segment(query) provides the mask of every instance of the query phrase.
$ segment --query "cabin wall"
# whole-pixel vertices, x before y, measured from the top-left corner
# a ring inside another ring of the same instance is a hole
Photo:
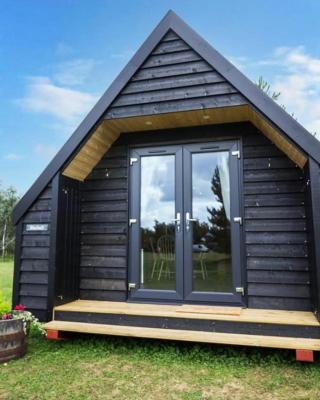
[[[48,276],[49,260],[50,233],[51,217],[52,188],[50,183],[47,187],[41,194],[19,223],[17,231],[17,246],[15,258],[15,276],[13,302],[16,304],[20,303],[24,305],[42,320],[46,320],[47,312]],[[27,224],[48,224],[48,231],[27,231]]]
[[[224,139],[238,136],[243,142],[243,196],[244,214],[243,235],[245,271],[247,283],[247,305],[252,308],[262,308],[296,310],[311,310],[309,265],[305,203],[306,189],[306,181],[303,171],[297,167],[265,137],[249,124],[229,124],[222,127],[207,127],[192,129],[182,129],[160,133],[130,134],[122,136],[97,166],[82,186],[80,288],[80,297],[84,299],[115,300],[127,300],[127,258],[128,184],[128,149],[131,144],[173,143],[183,141],[208,140],[214,136],[219,136]]]
[[[127,230],[128,220],[128,185],[127,146],[118,146],[114,145],[107,153],[84,182],[82,186],[81,199],[81,224],[80,291],[80,299],[112,300],[125,301],[127,296],[126,287],[128,263],[127,250],[128,234]]]

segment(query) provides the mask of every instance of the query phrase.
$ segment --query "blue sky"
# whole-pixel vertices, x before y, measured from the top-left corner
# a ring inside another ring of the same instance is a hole
[[[90,109],[167,11],[171,8],[218,50],[232,61],[254,81],[262,74],[270,83],[275,90],[281,91],[280,103],[285,105],[311,132],[320,132],[320,2],[316,0],[280,0],[217,1],[213,0],[126,0],[109,1],[105,0],[0,0],[0,182],[5,186],[14,185],[22,195],[41,172]]]

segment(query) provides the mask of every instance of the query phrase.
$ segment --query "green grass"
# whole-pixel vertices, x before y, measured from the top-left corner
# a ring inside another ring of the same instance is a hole
[[[278,400],[318,400],[320,396],[320,364],[299,364],[294,361],[294,352],[273,350],[202,345],[158,341],[78,335],[61,342],[51,342],[33,333],[29,339],[29,350],[24,358],[0,365],[0,400],[43,400],[59,399],[66,400],[117,399],[142,400],[209,400],[251,400],[255,399]],[[0,289],[4,290],[10,284],[12,267],[4,267],[0,262]]]
[[[0,262],[0,312],[9,311],[8,309],[11,308],[11,299],[12,290],[13,268],[13,262],[10,258],[9,260],[1,261]]]

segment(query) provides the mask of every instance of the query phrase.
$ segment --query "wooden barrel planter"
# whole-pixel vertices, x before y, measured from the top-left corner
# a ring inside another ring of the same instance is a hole
[[[5,320],[0,322],[0,363],[3,362],[22,357],[25,353],[27,344],[26,339],[26,335],[23,329],[23,324],[22,320]]]

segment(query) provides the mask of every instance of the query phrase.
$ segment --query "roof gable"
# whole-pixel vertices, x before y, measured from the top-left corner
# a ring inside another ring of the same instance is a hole
[[[245,102],[250,103],[255,109],[270,121],[280,131],[318,162],[320,162],[320,143],[296,121],[258,88],[228,61],[187,25],[174,12],[169,11],[104,94],[66,143],[16,206],[13,215],[14,224],[18,221],[57,172],[62,169],[77,150],[105,118],[110,119],[125,106],[136,107],[142,112],[151,103],[146,94],[144,104],[128,104],[133,98],[132,93],[142,81],[141,77],[151,65],[155,72],[161,73],[162,66],[152,65],[164,49],[170,52],[170,48],[176,52],[175,46],[179,47],[185,58],[185,64],[194,62],[198,64],[198,71],[204,80],[207,73],[212,79],[221,77],[221,82],[207,82],[207,86],[213,91],[213,85],[217,88],[234,91],[230,94],[236,97],[241,105]],[[206,103],[210,97],[217,100],[219,96],[211,95],[200,96],[197,97],[204,99],[200,103],[206,108]],[[178,87],[175,95],[181,96]],[[219,93],[221,102],[224,93]],[[187,104],[188,99],[180,99]],[[169,78],[166,85],[170,85]],[[166,112],[162,108],[159,112]],[[222,102],[217,106],[223,106]]]

